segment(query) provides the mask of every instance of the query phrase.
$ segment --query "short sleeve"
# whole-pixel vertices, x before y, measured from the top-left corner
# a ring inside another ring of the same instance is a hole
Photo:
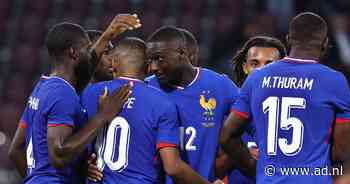
[[[350,120],[350,92],[348,83],[346,79],[343,74],[340,74],[340,76],[338,80],[338,86],[334,86],[334,90],[335,90],[334,94],[335,98],[334,103],[336,111],[336,123],[340,123],[349,122]]]
[[[51,108],[48,113],[48,120],[47,124],[48,127],[61,126],[67,126],[74,127],[75,125],[75,117],[77,116],[78,110],[80,106],[79,100],[77,96],[74,92],[67,91],[60,89],[54,95]]]
[[[231,112],[234,113],[234,114],[244,118],[249,118],[251,114],[251,110],[250,106],[252,85],[252,77],[250,77],[254,74],[251,74],[245,81],[242,87],[239,91],[239,94],[237,99],[235,103],[232,105]]]
[[[28,122],[28,114],[27,110],[28,112],[28,107],[26,107],[23,112],[19,121],[18,127],[23,128],[27,128],[28,124],[29,120]]]
[[[225,114],[228,115],[230,111],[230,107],[234,104],[237,99],[239,94],[238,93],[239,89],[232,80],[225,75],[222,75],[224,83],[225,90],[224,90],[226,94],[225,95],[225,102],[228,106],[227,110],[226,110]]]
[[[179,128],[178,124],[177,111],[175,105],[169,102],[169,104],[168,102],[164,108],[163,106],[163,112],[159,118],[158,126],[157,145],[157,149],[160,149],[166,147],[178,147],[179,145]]]

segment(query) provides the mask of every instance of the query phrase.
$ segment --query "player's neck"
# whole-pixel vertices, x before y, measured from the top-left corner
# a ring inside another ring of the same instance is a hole
[[[195,79],[197,72],[196,68],[192,66],[185,68],[182,76],[182,80],[180,82],[179,86],[185,87],[187,86]]]
[[[314,60],[318,61],[320,59],[320,55],[319,51],[318,51],[314,49],[308,49],[296,48],[292,48],[289,53],[288,57],[293,58],[299,59]]]
[[[135,72],[137,73],[131,72],[127,72],[125,73],[121,73],[117,76],[120,77],[124,77],[128,78],[137,79],[143,81],[145,79],[145,75],[140,73]]]
[[[63,66],[64,65],[59,65],[61,66],[56,66],[51,73],[50,76],[54,76],[59,77],[65,80],[66,81],[76,89],[77,88],[76,83],[76,78],[74,77],[74,73],[73,69],[68,68]]]

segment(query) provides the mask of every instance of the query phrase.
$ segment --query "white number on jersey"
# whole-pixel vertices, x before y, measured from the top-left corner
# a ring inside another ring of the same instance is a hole
[[[184,127],[180,127],[180,133],[181,147],[182,151],[183,149],[184,135],[183,137],[184,131],[186,135],[190,136],[186,144],[185,145],[185,150],[188,151],[196,151],[197,149],[198,148],[194,145],[194,141],[196,137],[197,132],[195,128],[193,127],[187,127],[185,130]]]
[[[30,172],[31,170],[31,169],[35,168],[35,161],[33,153],[33,148],[32,137],[31,137],[28,145],[26,151],[27,169],[28,168]]]
[[[296,117],[291,117],[290,111],[294,108],[302,109],[306,109],[306,101],[304,98],[290,97],[282,97],[280,106],[280,99],[277,97],[268,97],[263,103],[263,112],[268,114],[268,124],[267,147],[267,155],[276,155],[277,151],[277,144],[284,155],[293,156],[299,153],[303,145],[303,141],[304,127],[302,121]],[[282,130],[293,130],[291,143],[289,145],[287,139],[283,138],[278,138],[278,134],[279,128]],[[281,106],[281,108],[278,107]]]
[[[98,136],[96,144],[97,152],[97,165],[102,171],[105,165],[105,164],[113,171],[121,172],[127,167],[128,163],[129,142],[130,136],[130,127],[126,119],[122,117],[117,117],[108,125],[107,132],[103,131]],[[116,140],[117,132],[120,132],[120,139]],[[118,155],[118,160],[114,161],[116,150]],[[119,146],[120,147],[116,148],[116,141],[120,141],[119,142]]]

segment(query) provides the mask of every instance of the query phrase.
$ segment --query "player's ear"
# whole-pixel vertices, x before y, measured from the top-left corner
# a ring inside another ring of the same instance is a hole
[[[194,60],[195,62],[195,55],[194,54],[190,54],[190,57],[189,58],[192,65],[195,65]]]
[[[328,48],[329,40],[327,36],[323,42],[322,47],[322,51],[325,52]]]
[[[72,47],[70,47],[69,50],[69,57],[73,59],[74,60],[78,60],[78,54],[74,48]]]
[[[187,54],[185,49],[181,48],[179,52],[180,53],[179,56],[179,60],[185,62],[191,62],[192,60],[191,61]]]
[[[287,51],[287,56],[289,54],[290,48],[291,47],[290,38],[288,34],[286,36],[286,43],[287,43],[286,47]]]
[[[324,57],[325,56],[327,52],[329,47],[328,48],[329,40],[327,36],[322,43],[321,48],[321,58],[320,59]]]

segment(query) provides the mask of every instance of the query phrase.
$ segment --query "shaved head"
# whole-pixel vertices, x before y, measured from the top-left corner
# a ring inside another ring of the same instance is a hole
[[[306,13],[301,13],[294,17],[290,23],[289,28],[289,41],[291,45],[308,46],[321,46],[327,38],[327,33],[328,31],[327,24],[323,18],[318,15],[314,13],[308,12],[304,12]]]
[[[199,65],[198,64],[198,60],[199,48],[198,43],[195,37],[191,32],[187,30],[182,28],[177,28],[181,31],[182,31],[185,37],[186,43],[186,47],[189,59],[190,59],[191,63],[195,66]]]
[[[127,74],[133,74],[133,75],[141,73],[145,76],[146,66],[146,56],[145,52],[146,50],[146,46],[144,41],[138,38],[134,37],[128,37],[119,41],[111,52],[111,54],[113,58],[113,66],[114,70],[118,76],[124,75]]]
[[[186,48],[186,38],[183,32],[177,28],[173,26],[164,26],[158,29],[148,37],[147,42],[162,42],[173,43],[179,47],[179,48],[184,49]]]

